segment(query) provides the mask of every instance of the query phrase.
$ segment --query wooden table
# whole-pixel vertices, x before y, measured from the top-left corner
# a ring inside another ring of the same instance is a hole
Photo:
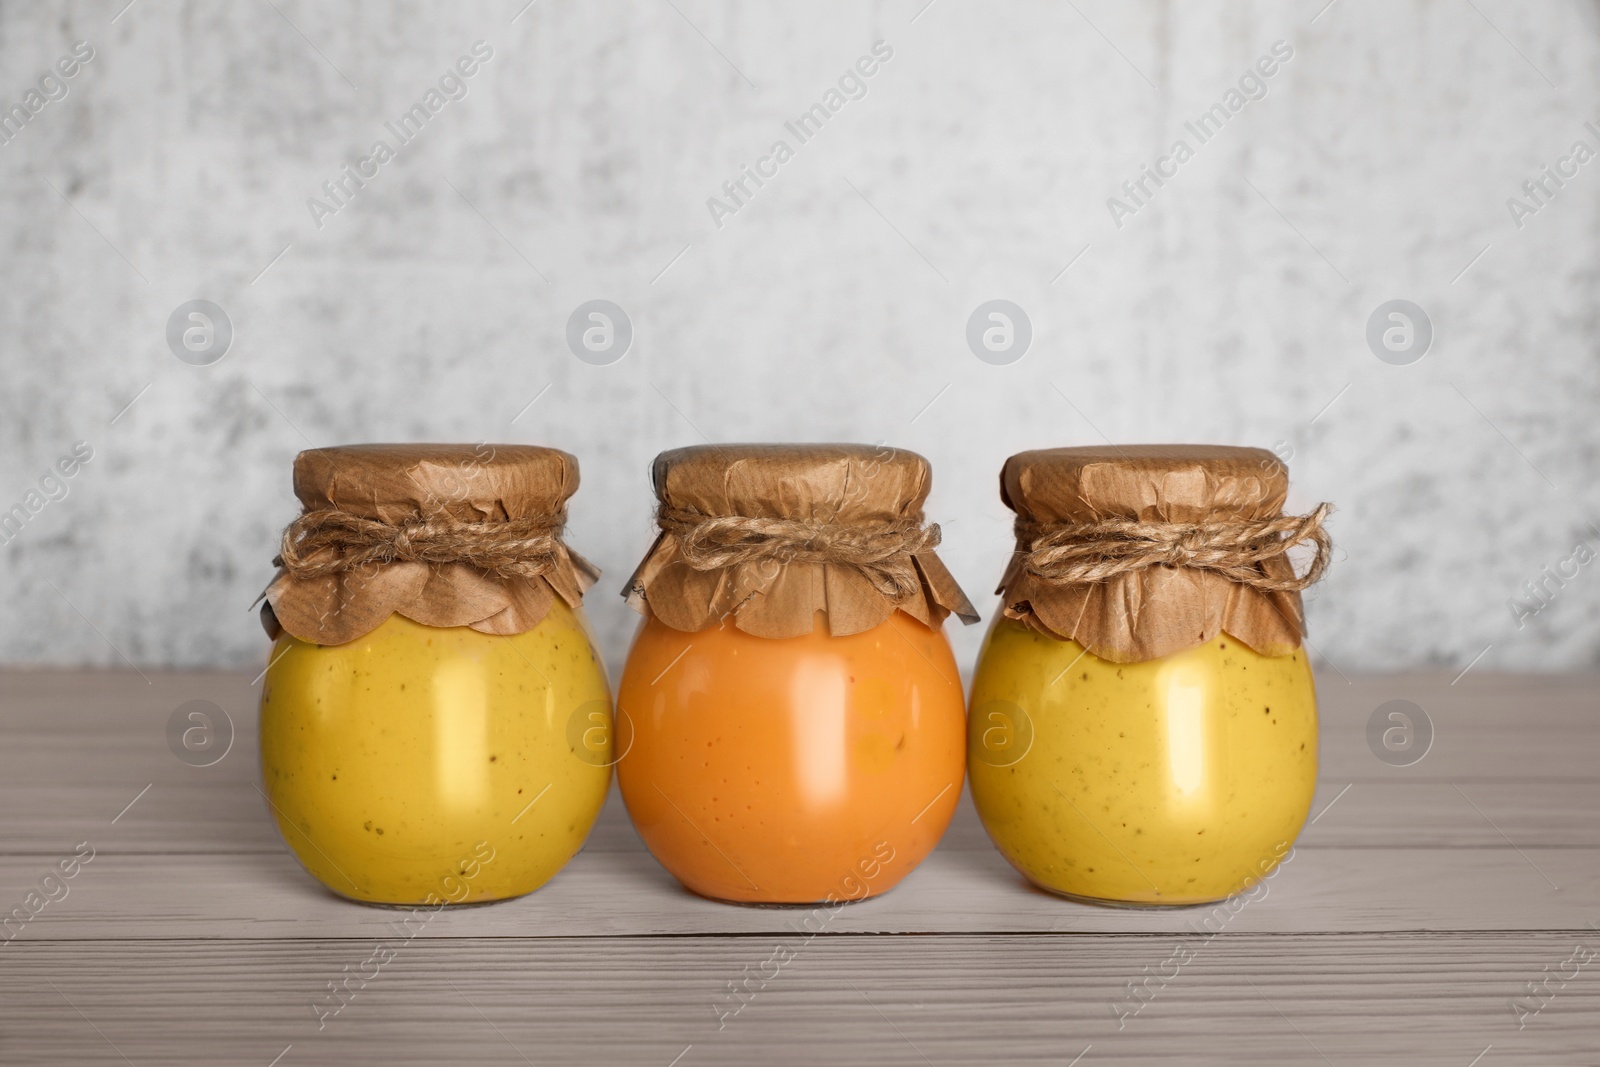
[[[518,901],[443,912],[407,938],[394,912],[341,902],[307,878],[280,842],[256,788],[255,689],[243,674],[10,672],[0,678],[0,910],[22,905],[46,873],[83,841],[95,854],[0,950],[0,1062],[89,1064],[578,1063],[690,1067],[706,1064],[836,1064],[905,1065],[1169,1063],[1532,1065],[1600,1063],[1600,954],[1600,775],[1600,679],[1493,676],[1323,677],[1323,773],[1311,823],[1265,897],[1208,923],[1212,911],[1121,911],[1076,905],[1030,890],[991,848],[966,802],[939,850],[891,895],[842,909],[818,936],[796,931],[802,912],[722,906],[686,895],[644,852],[614,795],[585,851],[545,889]],[[1387,698],[1410,698],[1427,711],[1437,731],[1431,752],[1412,767],[1390,767],[1368,750],[1367,717]],[[190,767],[170,752],[164,732],[172,709],[191,698],[215,701],[237,727],[231,752],[213,767]],[[328,1015],[327,986],[350,969],[369,974],[375,945],[395,953],[336,1015]],[[775,975],[765,963],[780,944],[795,954]]]

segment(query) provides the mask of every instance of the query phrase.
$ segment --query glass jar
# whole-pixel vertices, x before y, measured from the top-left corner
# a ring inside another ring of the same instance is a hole
[[[1018,514],[1018,546],[1001,587],[1005,605],[986,636],[973,680],[968,770],[974,803],[998,850],[1031,882],[1051,892],[1091,902],[1138,906],[1185,905],[1225,899],[1269,875],[1288,853],[1308,813],[1317,778],[1317,717],[1312,672],[1301,642],[1304,622],[1298,590],[1321,576],[1329,547],[1321,525],[1327,506],[1304,518],[1283,517],[1288,472],[1272,454],[1262,450],[1196,446],[1126,446],[1036,451],[1010,457],[1002,473],[1002,499]],[[1285,554],[1291,544],[1316,541],[1316,559],[1299,579]]]
[[[581,612],[581,594],[596,572],[560,542],[565,502],[578,487],[577,462],[563,451],[525,446],[367,446],[308,450],[295,460],[295,489],[306,511],[285,534],[280,574],[267,591],[263,618],[276,640],[264,682],[260,723],[264,792],[281,834],[309,874],[341,896],[368,903],[406,905],[491,901],[525,894],[544,884],[579,851],[610,789],[611,703],[606,677]]]
[[[922,457],[893,449],[829,446],[711,446],[678,450],[658,457],[654,470],[662,534],[628,586],[629,599],[646,617],[631,648],[619,692],[619,786],[635,826],[655,858],[690,890],[713,899],[743,903],[798,904],[866,899],[894,887],[932,851],[954,812],[963,781],[965,712],[957,667],[940,624],[951,611],[974,621],[971,606],[934,554],[938,528],[922,524],[930,470]]]

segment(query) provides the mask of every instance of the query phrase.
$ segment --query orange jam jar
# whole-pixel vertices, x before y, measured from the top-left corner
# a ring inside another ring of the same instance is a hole
[[[1137,906],[1184,905],[1219,900],[1250,889],[1285,859],[1307,815],[1316,784],[1318,735],[1313,675],[1304,649],[1300,590],[1319,578],[1327,563],[1326,504],[1304,518],[1281,515],[1289,483],[1284,465],[1263,450],[1201,446],[1111,446],[1026,452],[1009,458],[1001,474],[1002,500],[1017,513],[1017,548],[999,590],[1005,600],[980,653],[973,684],[968,771],[974,803],[997,849],[1029,880],[1050,892],[1093,902]],[[1285,553],[1307,540],[1317,548],[1305,575],[1298,578]]]
[[[287,530],[262,618],[275,642],[264,682],[260,720],[263,794],[284,840],[309,873],[337,894],[370,904],[407,905],[490,901],[526,894],[546,882],[578,852],[609,791],[611,705],[606,677],[583,618],[580,598],[598,573],[560,541],[566,502],[579,485],[576,460],[555,448],[485,445],[364,445],[303,451],[295,461],[294,485],[306,512]]]
[[[658,456],[653,471],[661,533],[626,589],[627,600],[645,616],[628,658],[619,693],[619,785],[634,825],[656,859],[695,894],[734,903],[797,904],[864,899],[892,888],[927,856],[947,828],[963,784],[965,711],[957,667],[940,625],[950,612],[975,622],[973,608],[934,553],[939,529],[922,521],[931,476],[926,459],[902,450],[852,445],[720,445],[678,449]]]

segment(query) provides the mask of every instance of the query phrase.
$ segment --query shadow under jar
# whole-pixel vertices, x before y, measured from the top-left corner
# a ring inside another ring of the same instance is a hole
[[[367,903],[405,905],[493,901],[529,893],[553,877],[581,847],[610,789],[611,705],[606,676],[582,615],[581,594],[598,573],[560,541],[566,502],[579,485],[576,459],[554,448],[486,445],[365,445],[309,450],[296,458],[293,481],[305,513],[284,533],[279,575],[268,589],[262,618],[275,642],[263,689],[260,724],[263,788],[281,834],[307,871],[336,894]]]
[[[950,612],[975,622],[972,607],[934,553],[939,529],[922,522],[930,475],[926,460],[907,451],[854,445],[723,445],[681,449],[659,455],[652,470],[662,531],[625,593],[645,618],[632,646],[619,690],[619,785],[634,825],[656,859],[693,892],[741,904],[813,904],[863,899],[891,889],[926,857],[944,833],[960,795],[964,771],[965,709],[957,668],[941,624]]]
[[[1272,453],[1257,449],[1204,446],[1112,446],[1032,451],[1010,457],[1001,474],[1002,500],[1017,513],[1017,548],[1000,588],[1004,604],[984,642],[973,682],[968,771],[975,805],[998,850],[1034,885],[1084,901],[1130,906],[1188,905],[1220,900],[1249,889],[1283,862],[1306,818],[1317,778],[1317,715],[1312,673],[1302,644],[1303,612],[1298,591],[1321,577],[1330,546],[1322,526],[1327,504],[1305,517],[1282,516],[1288,471]],[[1300,578],[1285,553],[1304,541],[1315,543],[1315,555]]]

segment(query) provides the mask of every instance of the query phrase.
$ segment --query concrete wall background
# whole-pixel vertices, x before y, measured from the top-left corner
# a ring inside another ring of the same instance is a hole
[[[1600,161],[1590,162],[1519,228],[1506,202],[1581,139],[1600,149],[1600,11],[1593,3],[1421,0],[983,4],[963,0],[775,5],[688,0],[623,3],[176,3],[101,1],[0,6],[0,100],[13,104],[79,39],[96,55],[0,152],[0,509],[23,501],[57,459],[85,440],[94,458],[1,549],[0,660],[15,664],[249,665],[264,662],[265,643],[248,605],[268,578],[277,531],[293,516],[289,463],[301,447],[361,440],[502,440],[559,444],[584,462],[569,539],[608,571],[589,607],[615,671],[635,620],[614,593],[650,540],[647,463],[658,450],[700,440],[888,440],[932,459],[947,562],[985,610],[1009,544],[994,474],[1011,451],[1057,444],[1185,439],[1291,448],[1296,507],[1335,500],[1339,564],[1310,604],[1317,653],[1342,671],[1439,666],[1576,670],[1600,663],[1600,568],[1586,566],[1519,630],[1507,602],[1582,541],[1600,548],[1600,394],[1596,302]],[[480,39],[494,57],[347,206],[315,226],[307,202]],[[1295,56],[1136,214],[1116,227],[1105,202],[1280,39]],[[720,229],[705,203],[882,38],[894,57]],[[567,351],[563,325],[578,303],[603,296],[627,309],[637,337],[620,363],[592,367]],[[1421,304],[1436,329],[1427,357],[1407,367],[1380,363],[1363,339],[1369,313],[1395,297]],[[1036,334],[1025,358],[1004,367],[979,362],[963,339],[968,314],[993,297],[1024,307]],[[195,297],[223,306],[236,332],[227,356],[210,367],[180,363],[163,336],[170,313]],[[977,629],[952,633],[965,666],[977,647]]]

